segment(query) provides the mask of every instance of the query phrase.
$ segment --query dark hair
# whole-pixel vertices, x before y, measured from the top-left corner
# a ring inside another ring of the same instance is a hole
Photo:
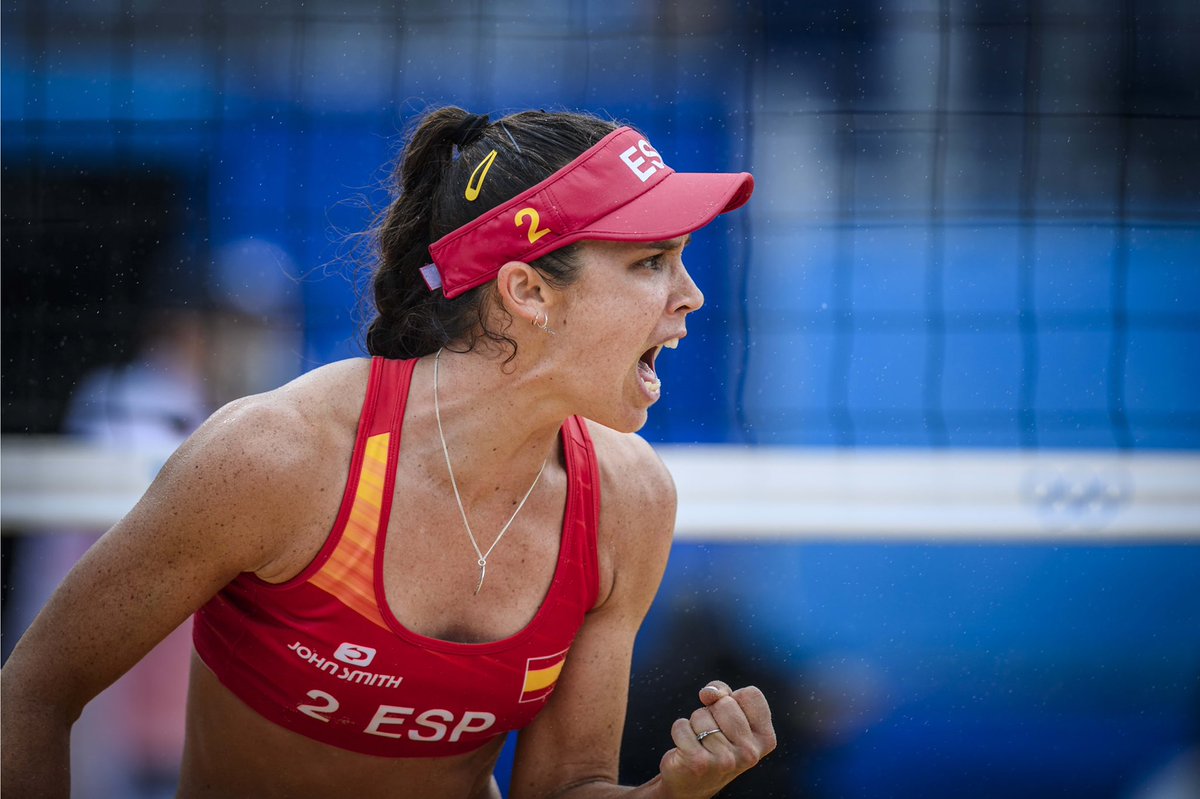
[[[368,353],[393,358],[411,358],[426,355],[451,342],[461,342],[470,350],[480,336],[510,345],[514,356],[517,344],[500,330],[489,329],[486,318],[496,286],[492,281],[448,301],[440,291],[430,291],[419,270],[430,261],[430,244],[546,178],[615,130],[618,124],[583,114],[527,111],[492,122],[452,106],[429,112],[419,121],[393,171],[390,188],[393,199],[372,230],[375,266],[372,282],[375,316],[369,326],[366,339]],[[577,278],[576,244],[540,257],[532,265],[555,287],[567,286]],[[473,169],[494,149],[498,154],[475,201],[467,201],[463,193]]]

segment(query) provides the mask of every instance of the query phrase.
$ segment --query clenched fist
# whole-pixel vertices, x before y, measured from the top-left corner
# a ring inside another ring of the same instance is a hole
[[[695,799],[711,797],[740,774],[753,767],[776,747],[776,738],[767,701],[762,692],[753,686],[732,690],[726,683],[714,680],[698,692],[701,706],[687,718],[678,719],[672,726],[672,738],[676,746],[665,754],[660,763],[660,774],[663,786],[673,799]]]

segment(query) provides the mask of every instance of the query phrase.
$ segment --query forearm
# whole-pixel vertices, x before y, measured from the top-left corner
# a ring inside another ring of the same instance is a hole
[[[70,723],[66,721],[54,721],[55,714],[29,707],[29,703],[5,697],[3,703],[3,735],[0,739],[0,751],[2,755],[2,775],[0,779],[6,794],[34,799],[67,799],[70,793]]]

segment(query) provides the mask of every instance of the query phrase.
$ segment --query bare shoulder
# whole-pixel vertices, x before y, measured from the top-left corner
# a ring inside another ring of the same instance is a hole
[[[335,515],[351,458],[359,414],[366,389],[369,361],[353,359],[321,367],[275,390],[235,400],[214,413],[169,460],[145,499],[154,507],[168,506],[204,518],[206,536],[219,540],[226,537],[231,551],[254,552],[254,562],[239,564],[245,570],[257,571],[266,578],[283,577],[298,563],[302,566],[328,530],[328,518]]]
[[[612,499],[622,501],[626,498],[640,502],[651,501],[658,505],[670,505],[670,512],[674,513],[675,489],[673,480],[668,469],[649,443],[636,433],[621,433],[588,420],[588,429],[594,442],[602,475],[605,501]]]
[[[234,400],[214,413],[180,450],[182,456],[205,460],[216,459],[229,466],[239,463],[248,468],[284,470],[299,463],[308,463],[328,446],[353,435],[366,389],[368,361],[351,360],[320,367],[275,390]]]
[[[676,489],[670,473],[650,444],[637,434],[618,432],[589,421],[588,428],[594,442],[601,475],[601,499],[600,545],[602,564],[602,604],[615,596],[639,621],[655,592],[665,567],[674,531],[676,511]]]

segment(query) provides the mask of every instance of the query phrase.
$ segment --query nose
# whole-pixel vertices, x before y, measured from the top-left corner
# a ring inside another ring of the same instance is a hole
[[[704,305],[704,295],[680,261],[677,272],[676,284],[671,311],[686,314],[697,310]]]

